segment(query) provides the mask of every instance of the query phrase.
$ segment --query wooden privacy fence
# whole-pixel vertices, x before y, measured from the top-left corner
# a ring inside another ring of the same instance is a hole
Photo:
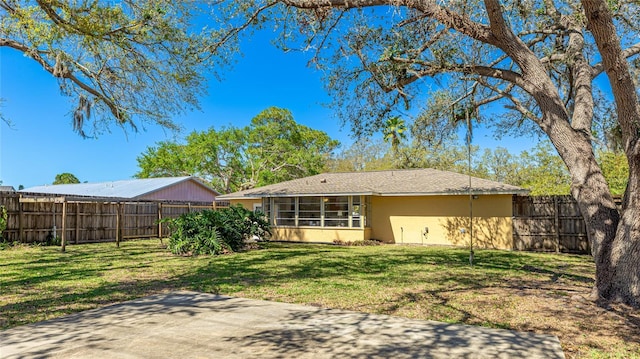
[[[514,196],[513,203],[513,229],[514,249],[532,251],[549,251],[590,254],[591,248],[587,236],[586,226],[576,202],[571,196]],[[620,197],[615,200],[620,206]]]
[[[13,242],[32,243],[43,242],[56,237],[64,239],[66,243],[84,243],[110,241],[118,242],[123,239],[156,237],[161,238],[169,234],[167,224],[158,222],[165,218],[175,218],[184,213],[206,209],[215,209],[224,203],[197,203],[134,201],[121,200],[117,201],[105,200],[71,199],[63,197],[22,197],[18,194],[2,193],[0,197],[0,205],[7,209],[7,227],[3,234],[3,240]]]

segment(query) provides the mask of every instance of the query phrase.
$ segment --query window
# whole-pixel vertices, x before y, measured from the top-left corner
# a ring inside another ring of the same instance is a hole
[[[351,217],[352,215],[352,227],[358,228],[361,227],[361,211],[362,209],[361,204],[361,200],[360,196],[352,196]]]
[[[296,213],[295,202],[295,198],[291,197],[287,197],[283,198],[274,198],[274,213],[275,225],[284,226],[295,226],[295,217]]]
[[[370,227],[371,211],[371,196],[357,196],[292,197],[262,198],[262,210],[271,225],[276,226],[325,227],[361,228]],[[256,203],[254,209],[259,210],[260,204]]]
[[[300,197],[298,205],[298,226],[321,226],[321,197]]]
[[[324,197],[324,227],[348,227],[349,223],[349,197],[345,196],[341,196],[337,197]]]
[[[263,198],[263,212],[269,223],[269,224],[273,225],[273,219],[271,215],[271,199],[269,198]]]
[[[364,206],[365,220],[365,227],[369,227],[371,226],[372,210],[371,201],[371,197],[366,195],[365,200]]]

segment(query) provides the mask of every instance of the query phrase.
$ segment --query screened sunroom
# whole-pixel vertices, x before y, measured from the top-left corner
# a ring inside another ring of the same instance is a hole
[[[276,227],[295,227],[362,228],[369,227],[371,196],[351,195],[349,196],[311,196],[289,197],[266,197],[262,199],[262,209],[271,224]]]

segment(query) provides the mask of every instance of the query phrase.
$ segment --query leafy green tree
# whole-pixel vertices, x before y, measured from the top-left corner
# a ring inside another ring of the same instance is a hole
[[[61,94],[70,98],[75,107],[71,110],[74,130],[83,135],[100,131],[111,124],[136,129],[136,123],[148,121],[173,129],[178,127],[171,119],[172,115],[198,106],[197,96],[203,93],[203,74],[216,61],[216,68],[225,63],[227,56],[214,57],[207,49],[222,50],[219,36],[224,35],[215,29],[200,32],[193,26],[203,10],[193,2],[159,0],[119,1],[26,1],[0,0],[0,45],[23,53],[26,61],[34,61],[59,81]],[[225,47],[234,45],[230,42]]]
[[[402,147],[398,152],[398,156],[396,159],[396,168],[430,168],[467,174],[469,172],[468,167],[468,149],[466,145],[461,145],[454,142],[435,146],[423,146],[419,143],[414,142],[413,146]],[[472,146],[472,161],[478,151],[478,146]],[[472,167],[472,174],[474,174]]]
[[[148,147],[137,159],[140,170],[135,176],[139,178],[170,177],[192,175],[196,175],[195,170],[192,166],[185,152],[185,146],[171,141],[161,141],[152,147]]]
[[[489,149],[485,149],[480,158],[476,163],[476,167],[474,171],[475,175],[480,177],[514,185],[523,186],[524,180],[523,169],[524,169],[519,156],[512,155],[506,148],[498,147],[493,150]]]
[[[195,131],[188,135],[184,144],[171,141],[161,141],[154,147],[150,147],[141,155],[137,159],[140,170],[135,176],[139,178],[144,178],[174,176],[194,176],[204,180],[217,189],[224,193],[228,193],[241,188],[246,176],[245,170],[246,134],[243,129],[231,128],[224,128],[218,131],[212,128],[206,131]]]
[[[214,188],[218,188],[225,193],[229,193],[245,186],[247,172],[246,168],[247,158],[247,136],[246,129],[241,129],[230,127],[216,131],[212,129],[205,132],[193,132],[186,138],[185,155],[189,160],[189,166],[197,176],[209,182]]]
[[[203,132],[195,131],[186,137],[185,143],[166,141],[149,148],[137,158],[140,170],[135,176],[140,178],[166,176],[192,175],[203,179],[222,192],[226,193],[320,173],[324,168],[327,160],[338,143],[323,132],[296,123],[288,110],[273,107],[263,111],[254,118],[249,126],[242,128],[228,127],[217,131],[213,128]]]
[[[325,165],[333,150],[338,146],[339,142],[330,138],[325,132],[313,129],[295,122],[291,113],[285,109],[273,107],[265,110],[252,119],[250,126],[245,130],[248,135],[248,146],[247,150],[248,164],[248,180],[244,187],[252,187],[265,185],[321,173],[325,169]]]
[[[596,266],[595,298],[640,306],[640,234],[640,105],[634,73],[638,68],[640,22],[637,17],[640,12],[640,3],[629,0],[610,2],[604,0],[558,1],[537,0],[531,1],[493,0],[448,2],[397,0],[389,1],[367,0],[349,2],[341,0],[314,1],[308,0],[283,0],[276,3],[265,1],[245,1],[241,11],[225,15],[253,20],[256,16],[271,17],[282,29],[282,48],[301,46],[306,49],[318,49],[313,62],[328,70],[327,84],[334,97],[336,107],[345,122],[350,123],[357,136],[382,128],[383,121],[426,97],[434,83],[424,79],[433,79],[457,93],[453,98],[465,98],[462,108],[501,104],[510,110],[502,116],[477,116],[501,129],[546,135],[570,173],[570,192],[577,201],[587,226]],[[594,122],[594,88],[601,84],[594,79],[601,74],[607,74],[613,96],[625,155],[629,164],[630,178],[620,214],[617,209],[595,154],[591,133]],[[295,28],[303,35],[296,37],[290,29]]]
[[[75,184],[80,183],[79,179],[74,175],[70,173],[64,172],[66,173],[61,173],[56,175],[53,183],[54,185],[63,184]]]
[[[603,151],[599,151],[597,154],[599,162],[605,177],[613,195],[623,195],[627,187],[629,176],[629,166],[626,158],[623,152]]]
[[[521,186],[531,190],[531,195],[566,195],[570,193],[571,178],[560,157],[555,154],[549,142],[541,142],[535,147],[531,153],[524,151],[521,155],[521,160],[523,164],[523,170],[520,176],[522,180]]]
[[[394,158],[392,154],[390,145],[382,139],[362,139],[353,142],[352,145],[344,149],[328,160],[327,167],[330,172],[349,172],[362,171],[385,170],[397,168]]]

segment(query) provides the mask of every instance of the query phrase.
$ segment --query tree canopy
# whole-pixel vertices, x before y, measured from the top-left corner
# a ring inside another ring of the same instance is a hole
[[[74,175],[71,173],[65,172],[56,175],[54,180],[52,184],[56,185],[61,184],[73,184],[80,183],[80,180]]]
[[[141,170],[135,176],[140,178],[170,176],[193,175],[203,179],[222,192],[227,193],[316,174],[322,172],[329,157],[339,143],[331,138],[325,133],[297,123],[289,110],[273,107],[265,110],[252,119],[250,125],[243,128],[229,127],[218,130],[212,128],[207,131],[195,131],[188,135],[184,142],[163,141],[148,149],[138,157],[138,164]]]
[[[1,0],[0,5],[0,46],[21,52],[27,58],[38,63],[58,81],[62,95],[69,97],[74,104],[71,113],[73,129],[83,135],[92,135],[108,128],[111,124],[136,129],[138,123],[150,122],[174,129],[179,126],[171,120],[173,115],[198,106],[198,96],[203,93],[205,72],[214,61],[218,67],[226,61],[224,56],[212,56],[214,48],[222,52],[216,30],[197,30],[193,25],[202,14],[202,10],[192,2],[145,0],[111,2],[99,1],[29,1]]]

